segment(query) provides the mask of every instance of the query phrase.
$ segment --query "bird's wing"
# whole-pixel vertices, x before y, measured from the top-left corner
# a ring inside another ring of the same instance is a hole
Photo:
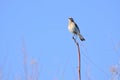
[[[77,29],[79,32],[80,34],[80,31],[78,26],[75,22],[75,25]]]

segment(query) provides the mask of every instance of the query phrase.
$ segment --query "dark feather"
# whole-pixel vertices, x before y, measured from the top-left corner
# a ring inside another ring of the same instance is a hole
[[[80,33],[80,32],[79,28],[75,22],[74,22],[77,29],[78,29],[79,33]]]

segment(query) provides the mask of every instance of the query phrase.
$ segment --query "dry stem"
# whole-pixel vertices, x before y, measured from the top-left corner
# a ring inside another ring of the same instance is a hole
[[[80,52],[80,48],[78,43],[74,37],[72,37],[77,47],[78,51],[78,80],[81,80],[81,59]]]

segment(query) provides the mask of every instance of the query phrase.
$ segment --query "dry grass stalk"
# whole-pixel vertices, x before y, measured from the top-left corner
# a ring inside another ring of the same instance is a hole
[[[80,48],[78,43],[74,37],[72,37],[77,47],[78,51],[78,80],[81,80],[81,59],[80,52]]]

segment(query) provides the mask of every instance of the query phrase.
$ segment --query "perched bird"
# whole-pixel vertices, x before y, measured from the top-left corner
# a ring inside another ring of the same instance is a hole
[[[73,18],[69,17],[71,18],[68,18],[68,30],[75,35],[79,35],[77,36],[79,37],[81,41],[85,41],[85,39],[80,33],[79,27],[77,25],[74,21]]]

